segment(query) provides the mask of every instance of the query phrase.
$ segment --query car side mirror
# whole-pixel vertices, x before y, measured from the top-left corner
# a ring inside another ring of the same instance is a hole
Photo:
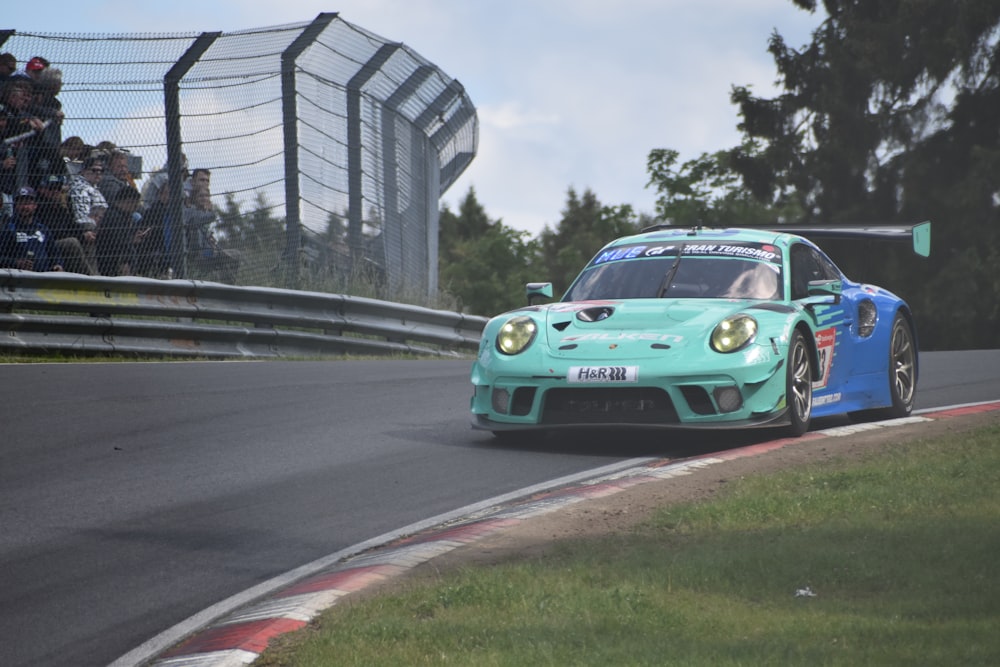
[[[808,286],[808,297],[805,301],[806,305],[814,305],[839,304],[840,302],[843,290],[843,284],[841,280],[821,280],[809,281]]]
[[[552,298],[553,294],[552,282],[541,282],[537,283],[526,283],[526,294],[528,302],[528,305],[532,305],[535,298]]]

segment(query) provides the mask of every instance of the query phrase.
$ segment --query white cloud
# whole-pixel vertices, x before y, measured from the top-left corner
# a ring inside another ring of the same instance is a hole
[[[686,159],[734,145],[738,140],[736,109],[728,102],[731,85],[751,85],[758,95],[773,92],[776,73],[766,43],[775,28],[794,46],[806,43],[821,18],[801,11],[789,0],[623,0],[613,3],[590,0],[509,0],[499,3],[459,0],[343,0],[333,7],[321,0],[290,0],[277,7],[269,0],[222,0],[210,3],[179,0],[169,3],[99,2],[86,4],[75,1],[43,16],[23,2],[4,8],[5,27],[42,32],[137,32],[233,30],[313,20],[320,12],[337,9],[341,18],[388,39],[402,42],[463,84],[480,113],[480,154],[444,198],[453,207],[472,185],[490,216],[535,233],[559,220],[568,188],[591,189],[606,204],[630,203],[640,211],[652,212],[655,194],[646,189],[645,161],[651,148],[674,147]]]
[[[523,109],[521,101],[510,101],[498,106],[477,106],[477,113],[481,126],[492,126],[503,131],[542,127],[558,124],[560,119],[557,113],[527,110]]]

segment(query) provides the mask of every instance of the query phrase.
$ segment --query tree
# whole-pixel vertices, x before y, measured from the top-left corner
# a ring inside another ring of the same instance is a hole
[[[824,0],[827,17],[814,32],[812,43],[799,50],[789,47],[779,33],[773,33],[768,44],[785,91],[774,99],[757,98],[747,87],[734,87],[732,97],[742,119],[739,128],[752,143],[763,148],[755,154],[736,150],[732,164],[749,190],[762,202],[773,203],[784,197],[796,197],[805,217],[826,222],[893,219],[901,204],[891,176],[896,158],[911,153],[920,142],[946,125],[950,92],[981,84],[995,57],[996,31],[1000,6],[990,0]],[[792,0],[810,13],[817,8],[816,0]]]
[[[996,264],[1000,235],[997,176],[1000,161],[1000,3],[989,0],[824,0],[827,17],[813,33],[811,43],[795,50],[776,32],[768,41],[783,92],[773,98],[756,97],[748,87],[734,87],[731,96],[740,116],[741,145],[688,162],[675,171],[676,155],[668,151],[650,154],[651,183],[661,192],[660,213],[689,221],[694,216],[713,221],[724,218],[727,207],[741,203],[750,221],[770,218],[770,222],[935,222],[931,261],[888,253],[879,245],[834,255],[850,277],[893,287],[909,300],[916,314],[923,349],[995,346],[1000,314]],[[816,11],[816,0],[793,0],[802,10]]]
[[[690,160],[675,168],[680,154],[676,150],[655,149],[649,153],[647,168],[650,178],[648,185],[654,187],[659,194],[656,204],[656,212],[660,221],[677,226],[692,226],[765,225],[777,220],[798,219],[801,213],[792,202],[765,204],[754,198],[742,184],[733,162],[738,154],[754,155],[757,149],[753,142],[748,141],[738,149],[703,154],[695,160]]]
[[[232,193],[226,193],[225,206],[220,212],[219,236],[245,252],[257,252],[265,249],[273,252],[280,247],[284,239],[284,220],[274,217],[274,207],[269,205],[264,194],[259,192],[255,194],[254,207],[248,212],[244,213]]]
[[[441,289],[458,299],[460,311],[487,316],[491,316],[525,304],[524,285],[530,280],[529,267],[537,249],[537,243],[528,239],[529,234],[506,226],[501,220],[490,220],[481,204],[477,200],[474,189],[470,188],[464,199],[460,202],[458,213],[453,213],[446,207],[441,210],[439,225],[439,282]]]
[[[585,190],[582,197],[578,197],[574,189],[570,188],[567,195],[567,202],[556,230],[545,226],[539,237],[540,248],[539,275],[544,275],[544,279],[552,282],[556,293],[563,293],[587,262],[608,242],[618,237],[639,232],[643,220],[636,217],[630,205],[602,206],[597,197],[590,189]]]

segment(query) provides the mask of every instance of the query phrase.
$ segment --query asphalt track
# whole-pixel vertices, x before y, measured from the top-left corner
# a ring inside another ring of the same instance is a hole
[[[460,518],[450,514],[429,520],[436,525],[428,529],[419,524],[303,567],[256,589],[227,600],[166,632],[115,662],[112,667],[147,664],[146,657],[156,655],[152,667],[223,667],[254,662],[274,638],[304,628],[316,615],[345,597],[399,576],[415,567],[462,546],[471,544],[523,522],[593,498],[604,498],[643,484],[685,476],[731,460],[756,456],[787,447],[807,447],[824,438],[850,438],[876,430],[924,426],[937,421],[1000,410],[1000,400],[919,412],[908,418],[831,427],[812,431],[801,437],[779,439],[677,460],[651,458],[632,461],[628,467],[595,471],[582,480],[557,480],[526,497],[495,499],[494,505],[463,508]]]
[[[0,665],[105,665],[158,637],[164,646],[177,638],[162,634],[191,621],[207,624],[226,601],[245,602],[272,585],[304,576],[303,564],[331,565],[342,555],[428,521],[458,514],[538,488],[637,464],[629,459],[685,457],[747,444],[720,437],[663,437],[622,444],[599,439],[561,441],[534,448],[502,446],[468,427],[468,362],[399,362],[4,365],[4,418],[0,454],[0,562]],[[917,408],[1000,399],[1000,351],[925,354]]]

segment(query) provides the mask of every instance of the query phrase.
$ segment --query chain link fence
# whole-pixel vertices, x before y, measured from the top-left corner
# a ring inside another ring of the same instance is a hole
[[[437,294],[438,199],[472,161],[478,144],[478,118],[464,87],[405,45],[388,41],[328,12],[309,22],[232,32],[169,34],[39,34],[0,29],[0,51],[16,56],[19,69],[35,78],[31,111],[18,110],[21,73],[6,79],[3,98],[9,120],[2,130],[6,157],[0,176],[8,213],[18,211],[20,187],[35,187],[43,219],[56,208],[47,200],[60,188],[80,226],[54,229],[58,254],[70,270],[92,274],[198,278],[238,284],[336,292],[362,291],[380,298],[426,301]],[[89,192],[89,182],[104,196],[104,212]],[[45,127],[32,127],[19,120],[34,113]],[[96,243],[81,230],[96,226]],[[131,186],[141,193],[141,200],[132,203]]]

